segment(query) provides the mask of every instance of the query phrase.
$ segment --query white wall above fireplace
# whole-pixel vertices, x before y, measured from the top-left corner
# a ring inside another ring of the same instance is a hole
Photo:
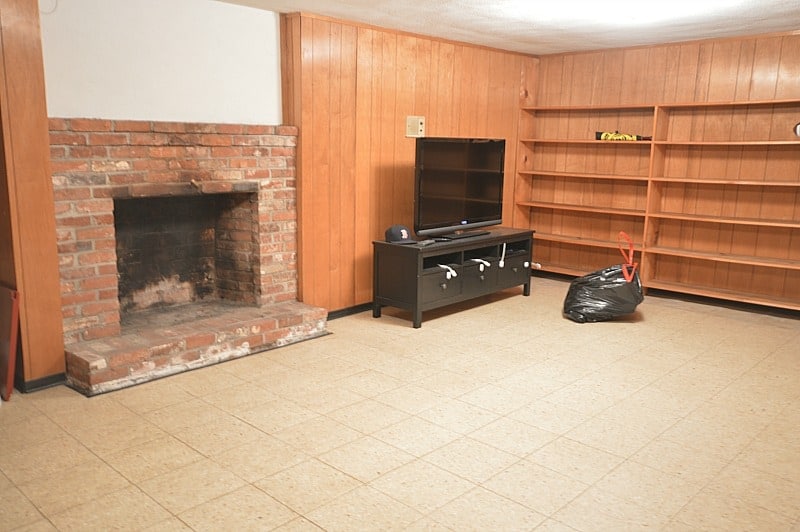
[[[279,21],[277,13],[208,0],[39,0],[48,113],[52,117],[71,117],[276,125],[281,124]]]

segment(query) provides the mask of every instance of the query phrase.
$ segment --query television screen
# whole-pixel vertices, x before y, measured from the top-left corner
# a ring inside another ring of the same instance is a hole
[[[479,234],[475,229],[502,223],[503,190],[505,147],[505,139],[421,137],[416,140],[414,226],[415,234],[422,236],[443,236],[454,238]]]

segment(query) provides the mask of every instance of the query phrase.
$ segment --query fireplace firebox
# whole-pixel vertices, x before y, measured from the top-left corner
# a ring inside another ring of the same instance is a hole
[[[122,323],[127,313],[212,299],[221,299],[252,304],[256,302],[254,268],[257,264],[254,233],[256,194],[210,194],[212,195],[120,199],[114,201],[115,234],[118,277],[118,294]]]

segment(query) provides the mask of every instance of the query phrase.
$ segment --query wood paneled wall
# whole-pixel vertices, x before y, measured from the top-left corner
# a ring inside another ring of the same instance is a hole
[[[299,273],[299,295],[304,302],[336,311],[369,302],[372,296],[372,240],[381,239],[387,226],[398,223],[412,227],[414,139],[405,137],[405,116],[418,115],[426,117],[426,136],[493,137],[507,140],[504,223],[512,226],[515,157],[521,86],[536,86],[537,58],[423,37],[312,16],[295,14],[282,16],[281,25],[283,72],[284,123],[299,126],[298,167]]]
[[[23,379],[17,379],[17,386],[24,390],[63,379],[65,364],[62,334],[61,305],[52,182],[50,172],[48,126],[45,95],[44,76],[37,0],[0,0],[0,120],[2,127],[0,155],[0,203],[0,283],[20,291],[20,342],[22,349],[22,367],[17,366],[17,372]]]
[[[687,43],[558,55],[540,56],[540,73],[537,87],[530,87],[530,93],[537,95],[530,105],[587,105],[654,104],[741,100],[762,100],[800,97],[800,34],[788,34],[700,41]]]

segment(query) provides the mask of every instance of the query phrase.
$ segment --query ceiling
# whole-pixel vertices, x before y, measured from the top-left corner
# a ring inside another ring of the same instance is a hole
[[[716,38],[800,30],[800,2],[795,0],[534,0],[219,0],[230,3],[282,13],[303,12],[446,39],[537,55],[676,42],[709,38]]]

